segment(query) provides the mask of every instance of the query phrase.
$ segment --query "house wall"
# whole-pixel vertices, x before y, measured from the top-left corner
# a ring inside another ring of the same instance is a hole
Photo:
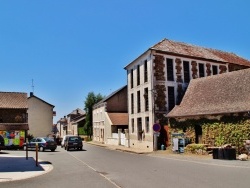
[[[36,137],[39,136],[46,136],[51,133],[53,122],[53,106],[49,105],[44,102],[40,100],[35,97],[31,97],[29,98],[28,99],[28,114],[29,134],[31,134]]]
[[[104,143],[104,137],[105,131],[104,133],[105,127],[105,105],[100,106],[99,108],[93,109],[92,114],[93,112],[93,140],[99,142]]]
[[[106,111],[109,112],[127,112],[128,108],[126,107],[128,106],[127,103],[127,87],[125,87],[125,88],[121,90],[121,91],[117,93],[113,96],[107,100]]]
[[[130,147],[146,149],[153,151],[153,133],[152,126],[158,122],[162,125],[167,124],[167,119],[163,116],[166,114],[172,109],[174,105],[180,102],[184,94],[189,82],[184,80],[184,60],[190,67],[185,71],[189,73],[189,80],[197,78],[201,76],[203,77],[210,76],[216,73],[219,74],[224,73],[229,71],[228,64],[193,59],[189,58],[154,52],[149,50],[126,67],[127,72],[128,90],[128,102],[129,124]],[[167,65],[167,59],[172,59],[173,67],[173,80],[170,80],[168,76]],[[148,110],[145,109],[145,100],[144,96],[146,87],[148,90]],[[145,62],[147,62],[148,81],[144,81],[144,76]],[[168,92],[173,88],[174,92],[174,98],[168,96]],[[146,131],[147,127],[146,118],[149,118],[149,132]],[[203,76],[201,71],[199,68],[199,64],[204,67]],[[131,81],[131,75],[133,72],[133,88]],[[133,113],[132,110],[132,94],[134,98],[133,106]],[[140,129],[139,122],[141,117],[141,127]],[[139,69],[140,76],[138,77],[138,69]],[[138,78],[141,80],[138,85]],[[136,97],[140,93],[140,98]],[[137,102],[139,98],[140,102]],[[171,102],[173,106],[170,106]],[[141,130],[145,132],[141,133]]]

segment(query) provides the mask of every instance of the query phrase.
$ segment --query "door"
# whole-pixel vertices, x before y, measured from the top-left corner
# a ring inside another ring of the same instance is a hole
[[[121,133],[121,145],[123,145],[124,147],[125,143],[125,134]]]

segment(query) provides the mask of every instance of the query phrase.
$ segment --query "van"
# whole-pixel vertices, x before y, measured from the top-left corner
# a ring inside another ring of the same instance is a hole
[[[65,146],[65,141],[68,136],[75,136],[73,135],[66,135],[64,136],[63,137],[63,138],[61,142],[61,148],[64,148]]]

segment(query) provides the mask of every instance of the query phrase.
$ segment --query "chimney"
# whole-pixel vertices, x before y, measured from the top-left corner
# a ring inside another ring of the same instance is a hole
[[[30,92],[30,97],[35,95],[33,93],[33,92]]]

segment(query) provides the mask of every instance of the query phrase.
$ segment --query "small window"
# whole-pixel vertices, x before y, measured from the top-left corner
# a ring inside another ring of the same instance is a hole
[[[212,73],[213,75],[217,75],[218,73],[218,66],[214,65],[212,65]]]
[[[137,85],[140,85],[140,66],[138,64],[137,69]]]
[[[204,64],[200,63],[199,64],[199,77],[205,77],[205,73]]]
[[[131,122],[132,126],[131,124],[132,129],[132,133],[134,133],[134,119],[132,117]]]
[[[174,81],[174,72],[173,63],[173,59],[171,59],[167,58],[167,67],[166,65],[167,69],[167,80],[170,81]]]
[[[183,61],[184,73],[184,81],[185,83],[189,83],[190,81],[190,66],[188,61]]]
[[[175,104],[175,94],[174,87],[169,86],[168,89],[168,110],[170,111],[174,108]]]
[[[141,101],[140,96],[140,91],[137,91],[137,111],[138,113],[141,112],[141,102],[140,99]]]
[[[150,132],[149,131],[149,117],[145,117],[145,125],[146,133]]]
[[[144,91],[145,107],[145,111],[148,111],[149,110],[149,106],[148,93],[148,88],[145,88]]]
[[[134,112],[134,96],[135,95],[131,94],[131,114],[135,113]]]
[[[147,60],[145,60],[144,63],[144,82],[148,82],[148,71]]]
[[[132,89],[133,87],[133,81],[134,83],[133,74],[133,68],[130,72],[130,83]]]

